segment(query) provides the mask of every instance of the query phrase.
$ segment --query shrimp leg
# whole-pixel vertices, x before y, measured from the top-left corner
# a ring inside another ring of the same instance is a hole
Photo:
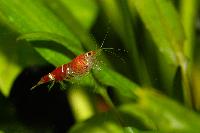
[[[59,83],[61,87],[62,90],[65,90],[66,86],[63,82],[64,81],[60,81]]]
[[[49,92],[51,90],[55,83],[55,80],[51,80],[53,81],[48,85]]]

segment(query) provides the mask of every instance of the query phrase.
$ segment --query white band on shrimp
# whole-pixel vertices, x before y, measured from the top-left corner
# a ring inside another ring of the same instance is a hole
[[[55,80],[55,79],[51,73],[49,73],[48,76],[51,80]]]
[[[64,69],[62,64],[62,70],[61,68],[62,72],[64,72]]]

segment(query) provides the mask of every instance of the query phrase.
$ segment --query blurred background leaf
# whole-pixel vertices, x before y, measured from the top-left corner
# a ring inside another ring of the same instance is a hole
[[[182,54],[181,48],[182,48],[184,40],[184,33],[177,13],[171,2],[169,1],[162,0],[162,1],[153,0],[137,1],[136,0],[131,3],[133,3],[146,27],[149,31],[158,49],[161,54],[159,54],[158,59],[160,67],[162,82],[163,86],[169,94],[172,94],[173,84],[173,78],[175,75],[177,68],[179,64],[177,57],[179,55],[175,55],[178,53]]]

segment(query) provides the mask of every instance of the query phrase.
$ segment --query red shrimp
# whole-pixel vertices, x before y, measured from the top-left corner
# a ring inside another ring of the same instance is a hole
[[[58,67],[48,74],[42,77],[38,83],[34,86],[31,89],[31,90],[40,85],[48,82],[52,82],[53,83],[65,80],[69,81],[75,77],[84,75],[86,74],[96,65],[97,61],[97,54],[101,51],[97,50],[99,51],[90,51],[86,53],[80,55],[75,58],[70,62],[66,64],[62,64],[64,65]]]
[[[64,80],[69,81],[73,79],[74,78],[82,76],[88,73],[91,69],[96,67],[101,61],[100,62],[97,58],[100,54],[103,49],[114,49],[112,48],[102,48],[106,38],[107,38],[109,29],[107,31],[99,49],[97,50],[93,50],[86,53],[80,55],[75,58],[70,62],[61,66],[58,67],[48,74],[42,77],[38,83],[34,86],[31,89],[31,90],[40,85],[48,82],[52,82],[51,88],[55,82],[59,82]]]

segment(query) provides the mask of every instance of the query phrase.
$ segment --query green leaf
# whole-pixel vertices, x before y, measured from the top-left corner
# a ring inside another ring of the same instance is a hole
[[[184,37],[184,33],[183,28],[178,15],[174,7],[170,1],[166,0],[146,0],[140,1],[134,0],[134,3],[136,8],[146,27],[150,32],[157,46],[161,53],[162,53],[174,64],[175,64],[179,63],[177,57],[176,57],[179,52],[182,52],[183,44],[185,39]]]
[[[199,115],[194,112],[190,110],[162,95],[152,90],[141,89],[137,91],[138,101],[136,104],[128,104],[121,107],[120,110],[129,114],[131,114],[142,122],[148,127],[151,127],[153,131],[154,130],[161,132],[179,132],[184,133],[191,132],[195,132],[200,130],[200,119]]]
[[[80,44],[79,42],[72,34],[62,22],[50,11],[45,7],[42,2],[37,0],[33,2],[32,0],[26,0],[21,3],[20,1],[16,1],[16,2],[12,1],[8,2],[0,1],[1,3],[0,17],[2,18],[4,22],[21,34],[30,39],[31,37],[37,39],[41,40],[42,38],[48,40],[52,39],[51,40],[63,42],[64,38],[59,36],[59,35],[63,36],[67,36],[68,40],[74,44],[78,44],[80,49]],[[40,35],[36,34],[32,35],[23,35],[27,33],[41,33]],[[45,34],[41,36],[42,33],[47,33]],[[65,40],[64,44],[67,44]],[[24,10],[26,11],[24,14]],[[59,37],[59,39],[55,38]],[[76,47],[77,45],[73,46]]]
[[[187,69],[186,67],[187,61],[184,54],[183,50],[183,46],[185,39],[185,37],[183,27],[179,18],[178,14],[175,9],[170,0],[146,0],[140,1],[134,0],[134,5],[146,27],[149,31],[158,49],[162,55],[159,62],[161,67],[162,80],[164,84],[163,84],[168,90],[168,92],[171,96],[173,85],[173,81],[177,67],[179,64],[181,67],[182,75],[183,83],[182,81],[185,103],[189,106],[191,106],[191,97],[188,78],[187,75]]]
[[[52,33],[44,32],[38,32],[34,33],[28,33],[18,37],[17,40],[22,40],[24,39],[28,41],[33,42],[32,44],[33,44],[32,46],[36,48],[36,52],[37,50],[43,58],[44,58],[50,63],[56,66],[59,66],[66,63],[70,62],[71,58],[75,57],[75,55],[79,55],[79,54],[83,53],[83,51],[80,45],[80,43],[77,43],[72,41],[68,38],[63,36]],[[66,51],[62,51],[64,50],[61,46],[60,48],[61,45],[65,47]],[[71,52],[73,53],[73,57],[71,57],[69,56]],[[41,44],[40,41],[41,41],[45,42]],[[47,41],[48,42],[50,43],[47,44]],[[56,51],[56,49],[58,50],[60,51]],[[69,51],[69,52],[67,51],[68,49]],[[52,46],[52,50],[51,48]],[[45,43],[46,42],[46,45]]]
[[[105,67],[101,70],[103,71],[97,71],[96,70],[95,75],[99,81],[105,85],[114,87],[120,94],[125,96],[128,97],[132,98],[136,98],[136,96],[131,92],[133,92],[140,88],[139,86],[122,75],[107,67]]]
[[[35,0],[36,1],[28,0],[24,0],[23,2],[19,1],[14,1],[10,0],[5,2],[6,1],[1,0],[0,3],[0,17],[3,21],[5,23],[9,26],[16,30],[17,32],[22,33],[42,32],[47,32],[59,34],[67,36],[74,41],[77,41],[74,36],[73,36],[62,22],[44,6],[41,1]]]
[[[11,1],[7,2],[3,1],[0,1],[0,17],[4,23],[8,25],[10,27],[15,31],[23,35],[28,39],[29,38],[41,40],[52,40],[56,42],[58,42],[65,45],[71,43],[71,50],[78,52],[77,48],[78,49],[80,50],[81,45],[78,39],[76,39],[63,23],[40,1],[36,0],[34,1],[30,0],[26,0],[22,2],[18,1]],[[42,56],[46,56],[49,61],[49,55],[51,55],[51,53],[47,52],[47,50],[41,48],[37,48],[37,49]],[[64,59],[59,61],[64,63],[66,59],[57,54],[58,53],[54,53],[54,55],[58,55],[56,58],[61,57],[60,59]],[[68,39],[67,43],[65,40],[63,36],[67,36]],[[27,35],[31,33],[40,33],[40,35],[37,34]],[[53,64],[61,64],[57,62]],[[42,35],[41,34],[41,33],[47,33]],[[26,35],[24,34],[29,33]]]
[[[96,47],[96,43],[91,37],[89,32],[86,28],[81,25],[82,21],[80,22],[75,18],[68,8],[65,7],[64,2],[60,1],[56,1],[46,0],[46,4],[51,11],[55,14],[61,19],[63,23],[65,23],[70,30],[77,38],[79,40],[83,43],[84,48],[88,50],[94,50]],[[64,11],[64,15],[63,13]]]
[[[129,125],[129,123],[127,123],[126,119],[124,119],[123,115],[120,114],[116,115],[116,113],[120,113],[118,112],[114,112],[113,110],[109,110],[111,111],[99,114],[98,114],[83,122],[80,122],[76,124],[70,129],[69,133],[78,133],[76,132],[83,133],[102,133],[100,132],[107,133],[113,132],[116,133],[147,133],[153,133],[155,132],[151,129],[146,129],[143,127],[138,127],[137,124],[138,121],[135,119],[131,119],[132,123],[136,122],[135,123],[135,125]],[[133,109],[135,108],[131,108],[131,111],[135,110]],[[125,109],[123,113],[127,113]],[[133,107],[131,106],[129,105],[129,107]],[[131,116],[130,118],[132,118]],[[149,122],[151,122],[150,120]]]
[[[39,54],[40,52],[40,55],[50,63],[54,65],[55,66],[60,66],[69,62],[70,62],[71,59],[65,55],[64,55],[59,52],[46,48],[36,48],[36,52],[37,50]]]
[[[108,133],[112,132],[117,133],[123,133],[123,129],[115,116],[114,116],[110,113],[104,113],[106,114],[102,114],[94,116],[88,120],[84,122],[77,124],[73,127],[70,129],[69,133],[78,133],[76,132],[83,133]]]
[[[80,43],[77,43],[72,41],[68,38],[54,33],[42,32],[38,32],[34,33],[30,33],[24,34],[22,36],[18,37],[17,41],[18,40],[22,40],[24,39],[31,42],[32,41],[53,41],[64,46],[65,47],[75,54],[78,55],[82,53],[83,53],[82,46],[81,48]]]
[[[95,1],[93,0],[74,0],[76,1],[72,0],[62,0],[63,3],[65,7],[69,9],[69,10],[72,14],[77,20],[77,21],[81,22],[80,24],[84,27],[89,30],[93,24],[96,19],[98,11],[98,7]]]

